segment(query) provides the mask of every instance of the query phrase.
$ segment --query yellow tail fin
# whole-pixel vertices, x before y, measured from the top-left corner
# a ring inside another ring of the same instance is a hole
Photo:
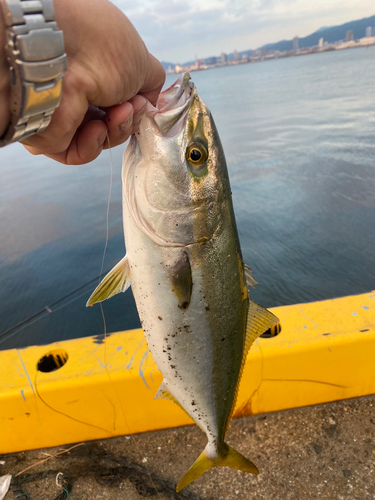
[[[205,472],[211,468],[219,466],[224,466],[229,467],[254,474],[258,474],[259,472],[256,466],[249,460],[225,443],[222,446],[218,455],[211,458],[208,457],[207,449],[210,446],[209,443],[205,449],[183,477],[178,484],[176,490],[178,492],[180,491],[202,475]]]

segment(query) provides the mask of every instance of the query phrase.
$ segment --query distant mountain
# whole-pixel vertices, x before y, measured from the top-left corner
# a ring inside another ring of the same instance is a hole
[[[369,26],[375,27],[375,15],[370,17],[361,19],[356,21],[352,21],[338,26],[334,26],[325,28],[321,28],[310,35],[299,39],[299,47],[302,48],[304,47],[309,48],[318,45],[320,37],[323,37],[325,42],[333,43],[341,40],[345,40],[347,30],[352,30],[353,32],[354,39],[359,39],[364,37],[366,28]],[[288,51],[293,49],[293,40],[284,40],[279,42],[262,46],[261,49],[284,51]]]
[[[161,61],[161,63],[163,66],[165,70],[167,70],[171,67],[173,70],[175,66],[175,63]]]
[[[299,38],[299,48],[307,48],[317,46],[319,42],[319,39],[323,37],[325,42],[332,43],[342,40],[345,40],[347,31],[352,29],[353,33],[354,39],[359,39],[365,37],[365,31],[368,26],[375,28],[375,15],[370,17],[346,23],[338,26],[322,27],[306,37]],[[293,50],[293,40],[283,40],[276,43],[267,44],[260,47],[257,50],[265,49],[269,51],[288,51]],[[251,49],[238,52],[240,58],[245,55],[251,56],[254,50]],[[171,66],[173,70],[175,66],[175,63],[161,62],[166,70]],[[212,56],[203,60],[207,64],[212,64]],[[195,61],[189,61],[182,64],[184,66],[194,65]],[[229,61],[234,60],[234,52],[227,55]],[[215,58],[220,61],[220,55]]]
[[[316,31],[315,33],[323,31],[332,27],[333,26],[324,26],[326,27],[322,27],[317,30]]]

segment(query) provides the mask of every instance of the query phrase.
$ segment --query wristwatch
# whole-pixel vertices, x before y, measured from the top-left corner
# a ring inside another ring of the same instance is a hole
[[[10,69],[10,80],[11,86],[10,105],[12,120],[8,129],[0,140],[0,147],[16,141],[22,140],[45,129],[48,125],[54,111],[59,105],[62,89],[63,74],[66,68],[66,56],[64,52],[63,33],[58,28],[55,18],[52,0],[0,0],[0,6],[3,11],[6,27],[6,54]]]

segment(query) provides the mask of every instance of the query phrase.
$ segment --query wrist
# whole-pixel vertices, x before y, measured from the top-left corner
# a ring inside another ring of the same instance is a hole
[[[10,91],[9,68],[7,61],[5,48],[6,38],[6,28],[1,7],[0,9],[0,138],[4,135],[11,121],[11,116],[9,100],[10,100]]]

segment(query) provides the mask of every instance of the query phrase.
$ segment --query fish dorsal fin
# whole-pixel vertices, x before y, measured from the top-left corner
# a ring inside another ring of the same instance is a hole
[[[91,306],[96,303],[101,302],[121,292],[125,292],[130,285],[131,281],[130,272],[130,268],[127,257],[126,255],[104,278],[92,294],[87,302],[86,306]]]
[[[245,264],[244,266],[246,279],[247,285],[252,287],[254,288],[256,284],[258,284],[253,275],[253,272],[249,265]]]
[[[267,330],[277,324],[279,320],[275,315],[262,306],[251,300],[250,300],[248,312],[247,324],[246,331],[246,337],[244,353],[244,357],[243,364],[245,363],[246,357],[251,346],[255,340]]]
[[[242,376],[247,356],[250,349],[255,340],[267,330],[279,322],[279,319],[272,313],[265,308],[250,299],[249,304],[246,331],[246,336],[245,340],[241,366],[236,389],[229,418],[226,425],[225,433],[227,432],[230,420],[233,415],[237,399],[239,386]]]

